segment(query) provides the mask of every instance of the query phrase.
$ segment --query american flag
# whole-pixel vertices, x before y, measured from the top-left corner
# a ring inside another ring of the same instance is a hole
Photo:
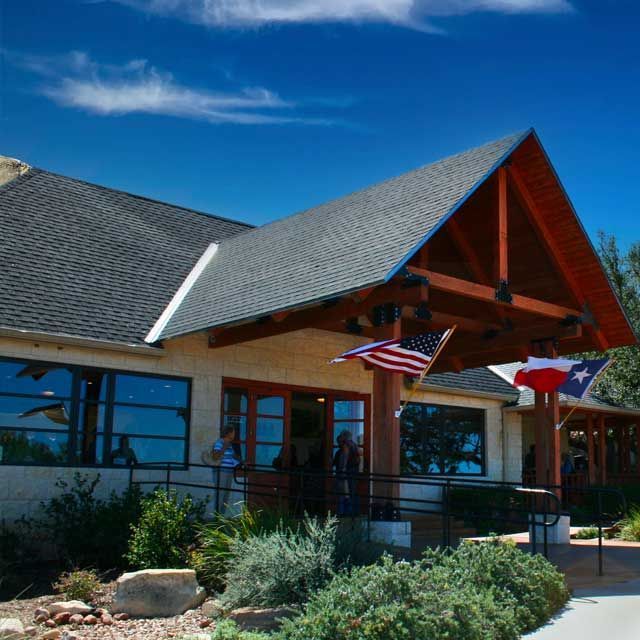
[[[440,346],[449,336],[451,329],[441,331],[425,333],[410,337],[376,342],[361,346],[344,353],[331,361],[332,363],[345,361],[358,358],[372,365],[391,371],[411,376],[420,376],[432,359]]]

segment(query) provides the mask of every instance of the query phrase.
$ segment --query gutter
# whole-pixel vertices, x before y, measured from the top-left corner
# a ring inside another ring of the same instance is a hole
[[[113,342],[94,338],[64,334],[59,334],[18,329],[7,327],[0,327],[0,337],[5,337],[18,339],[33,342],[43,342],[61,344],[113,351],[118,351],[153,357],[162,357],[167,354],[162,348],[149,346],[144,344]]]

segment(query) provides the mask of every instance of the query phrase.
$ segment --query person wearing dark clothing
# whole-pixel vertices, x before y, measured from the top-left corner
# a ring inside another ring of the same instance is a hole
[[[337,515],[355,515],[358,508],[356,490],[356,480],[359,469],[360,461],[360,457],[358,448],[352,438],[352,434],[349,431],[345,430],[340,433],[337,439],[338,446],[333,459],[333,464],[336,475],[336,493],[338,496],[338,502]]]

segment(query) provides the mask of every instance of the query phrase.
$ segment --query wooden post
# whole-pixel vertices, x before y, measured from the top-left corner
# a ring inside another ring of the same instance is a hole
[[[534,413],[535,419],[535,452],[536,474],[536,485],[547,485],[547,465],[548,457],[546,421],[546,393],[535,392],[535,409]]]
[[[402,376],[376,367],[373,372],[373,422],[372,473],[399,475],[400,469],[400,420],[395,417],[395,412],[400,408],[402,381]],[[399,493],[397,484],[374,483],[374,494],[392,499],[397,499]],[[395,339],[401,337],[401,320],[397,321],[384,327],[385,337],[380,339]]]
[[[547,430],[549,434],[548,455],[549,464],[548,467],[548,484],[560,486],[561,482],[561,463],[560,440],[560,430],[555,428],[560,421],[559,395],[557,391],[547,394]],[[561,490],[557,490],[558,494]]]
[[[498,254],[496,274],[498,287],[503,282],[508,283],[508,229],[507,220],[508,216],[507,201],[507,172],[505,167],[498,168]]]
[[[585,429],[587,444],[588,468],[588,480],[590,485],[596,485],[595,460],[595,454],[593,420],[593,414],[587,414],[586,421],[586,431]]]
[[[605,417],[603,413],[598,416],[598,428],[599,450],[599,480],[602,486],[607,484],[607,476],[606,461],[607,457],[606,444],[606,436]]]
[[[623,467],[624,473],[629,474],[631,471],[631,435],[630,431],[631,427],[628,421],[626,421],[623,426],[624,431],[623,436]]]

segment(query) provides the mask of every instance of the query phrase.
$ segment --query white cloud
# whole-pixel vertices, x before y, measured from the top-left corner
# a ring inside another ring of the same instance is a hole
[[[161,115],[201,120],[212,123],[267,124],[301,123],[306,124],[332,124],[329,120],[306,118],[296,114],[296,104],[284,100],[275,93],[262,87],[245,87],[232,91],[216,91],[189,87],[177,82],[171,73],[160,71],[145,60],[135,59],[119,66],[95,63],[85,52],[73,52],[59,57],[43,57],[3,52],[9,61],[42,77],[41,93],[63,106],[77,108],[105,116],[138,113]]]
[[[570,0],[115,0],[121,3],[149,13],[179,17],[192,22],[212,27],[230,27],[234,28],[257,27],[270,24],[340,22],[368,22],[389,23],[414,28],[437,31],[437,27],[429,22],[429,18],[466,14],[476,12],[523,13],[556,13],[573,11]]]

